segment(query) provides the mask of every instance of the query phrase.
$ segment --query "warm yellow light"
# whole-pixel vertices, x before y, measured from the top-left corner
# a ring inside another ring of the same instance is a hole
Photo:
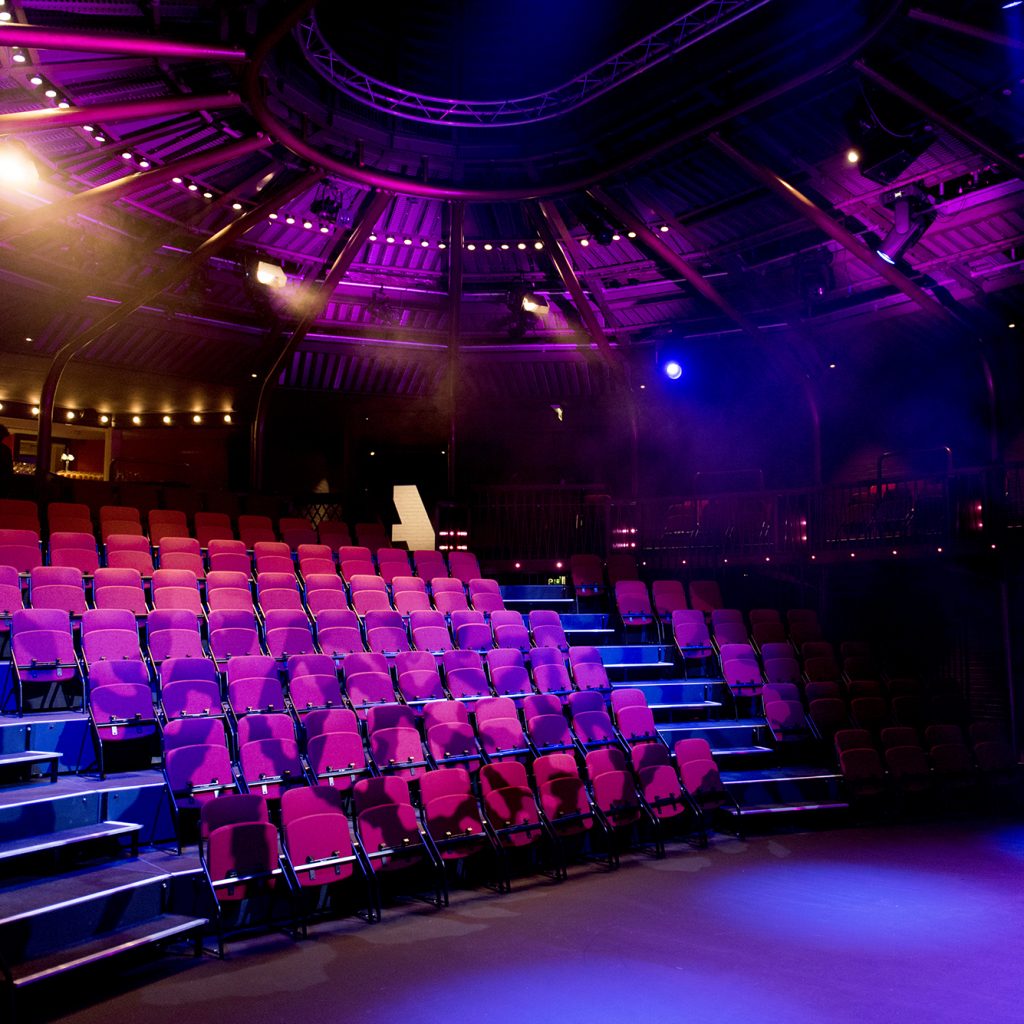
[[[224,423],[230,425],[232,422],[232,417],[230,413],[228,413],[223,416]]]
[[[192,419],[194,424],[199,424],[202,422],[202,418],[200,414],[195,414]]]
[[[258,262],[256,272],[256,280],[260,283],[268,287],[277,288],[284,288],[287,284],[287,276],[281,266],[262,260]]]
[[[69,410],[66,414],[66,419],[69,421],[73,421],[76,415],[74,411]]]
[[[110,417],[104,414],[99,417],[100,424],[105,425],[110,422]]]
[[[32,184],[39,179],[38,169],[28,150],[22,143],[10,139],[0,143],[0,182],[15,187],[20,187]]]
[[[140,415],[133,415],[131,420],[133,424],[137,426],[140,425],[142,421]]]
[[[38,406],[33,406],[31,409],[31,414],[34,416],[38,416],[40,411],[40,410]]]
[[[849,164],[857,164],[861,159],[861,152],[855,148],[850,148],[846,154],[846,159]]]
[[[172,419],[170,415],[165,414],[162,418],[162,422],[166,425],[172,425]]]

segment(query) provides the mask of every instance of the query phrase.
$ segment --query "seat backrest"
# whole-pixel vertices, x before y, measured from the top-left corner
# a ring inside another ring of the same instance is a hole
[[[405,778],[393,775],[386,776],[362,779],[355,784],[353,791],[354,806],[357,815],[377,806],[396,805],[412,806],[408,783]]]
[[[528,784],[526,769],[524,765],[517,761],[508,760],[490,763],[482,766],[480,774],[481,787],[484,793],[507,787],[519,787],[526,788]]]

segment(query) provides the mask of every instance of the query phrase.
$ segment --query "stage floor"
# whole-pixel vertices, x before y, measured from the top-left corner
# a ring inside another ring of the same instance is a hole
[[[28,1003],[52,1006],[46,1018],[74,1024],[180,1024],[183,1020],[239,1024],[394,1024],[447,1024],[459,1020],[497,1024],[581,1024],[585,1022],[794,1024],[1007,1023],[1024,1019],[1024,822],[958,821],[855,828],[738,840],[717,836],[706,851],[675,845],[664,862],[630,854],[616,874],[592,865],[571,867],[569,881],[559,886],[542,879],[519,881],[512,895],[455,891],[450,909],[439,912],[415,902],[384,910],[384,923],[370,927],[355,918],[316,925],[305,942],[274,935],[231,944],[225,962],[174,957],[120,974],[81,974],[77,980],[95,1002],[66,1002],[59,1011],[39,992]]]

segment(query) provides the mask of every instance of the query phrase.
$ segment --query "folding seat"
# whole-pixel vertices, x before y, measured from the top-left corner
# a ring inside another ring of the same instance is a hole
[[[525,655],[530,652],[531,646],[529,631],[526,627],[521,613],[513,610],[496,610],[491,613],[490,620],[491,628],[497,648],[518,650]]]
[[[149,541],[153,547],[159,547],[164,538],[190,538],[191,534],[188,528],[186,516],[183,512],[174,510],[152,509],[147,513]]]
[[[258,794],[269,800],[279,800],[289,787],[308,785],[297,744],[294,738],[273,737],[239,742],[239,773],[248,792]]]
[[[754,644],[760,651],[766,643],[786,643],[786,629],[779,621],[760,621],[752,623],[751,635]]]
[[[543,818],[535,796],[528,785],[525,767],[516,761],[503,761],[483,766],[481,770],[481,800],[484,816],[503,853],[507,855],[508,851],[529,848],[535,851],[545,842],[556,857],[555,878],[561,878],[557,841]],[[507,862],[504,862],[506,889],[510,888]]]
[[[816,641],[808,641],[799,645],[800,657],[805,661],[810,658],[818,658],[829,659],[836,665],[838,670],[838,663],[835,657],[835,651],[833,646],[830,642],[822,640]]]
[[[680,779],[684,789],[692,798],[701,811],[706,814],[731,805],[735,807],[735,802],[722,782],[719,770],[707,741],[699,738],[677,740],[674,748]]]
[[[131,612],[119,609],[88,609],[82,617],[81,638],[83,657],[86,669],[90,674],[97,663],[103,661],[143,661],[136,618]]]
[[[793,608],[786,611],[786,617],[787,624],[792,625],[799,623],[818,623],[818,618],[816,610],[805,608]]]
[[[295,564],[292,558],[291,550],[286,543],[275,541],[256,541],[253,545],[253,560],[256,570],[257,576],[267,573],[288,574],[294,578],[295,572]]]
[[[460,581],[443,577],[433,577],[431,581],[431,590],[434,607],[440,612],[447,616],[456,610],[469,610],[469,605]]]
[[[298,545],[296,550],[299,573],[305,581],[311,576],[321,575],[332,576],[341,579],[337,575],[337,568],[334,561],[332,549],[326,545],[314,543],[303,543]]]
[[[745,626],[743,614],[739,609],[731,608],[716,608],[710,611],[710,622],[713,630],[717,631],[719,627],[725,624],[732,624]],[[744,640],[746,640],[746,633],[744,632]],[[730,642],[743,642],[741,641],[727,641]]]
[[[354,526],[355,543],[374,550],[380,547],[388,546],[391,542],[387,527],[379,522],[356,522]]]
[[[209,615],[209,635],[210,653],[220,667],[235,658],[264,655],[265,651],[260,639],[258,624],[252,612],[230,608],[211,611]]]
[[[724,645],[742,645],[751,646],[745,625],[741,622],[725,621],[713,624],[713,642],[720,652]]]
[[[295,724],[291,715],[280,711],[269,711],[262,713],[254,711],[237,719],[237,741],[240,746],[250,742],[267,739],[275,739],[292,740],[296,738]]]
[[[383,655],[373,652],[352,654],[342,662],[343,675],[346,695],[352,708],[360,719],[365,720],[369,709],[376,705],[395,702],[397,698],[387,662]]]
[[[288,658],[286,665],[289,695],[294,709],[300,721],[311,711],[342,707],[342,696],[334,660],[326,654],[297,654]]]
[[[257,577],[256,591],[257,595],[257,609],[264,617],[272,610],[304,611],[298,582],[294,574],[277,572],[260,572]]]
[[[800,689],[796,684],[787,682],[771,683],[764,686],[762,693],[762,698],[765,703],[771,700],[794,701],[799,703],[801,700],[801,694]]]
[[[151,662],[156,666],[165,661],[181,658],[204,658],[206,653],[201,635],[199,622],[192,611],[177,609],[160,609],[149,613],[146,623],[147,650]]]
[[[470,581],[479,579],[483,576],[478,558],[473,552],[459,550],[448,551],[448,565],[451,576],[466,583]]]
[[[790,656],[785,658],[765,658],[764,663],[764,678],[769,683],[786,683],[799,684],[802,678],[799,664],[795,658]]]
[[[396,655],[395,663],[398,691],[405,702],[412,707],[419,708],[430,701],[447,700],[443,689],[436,659],[428,652],[417,650]]]
[[[757,623],[765,623],[769,622],[782,623],[782,618],[778,610],[774,608],[752,608],[748,614],[748,619],[752,626]]]
[[[418,577],[408,576],[394,576],[391,581],[392,595],[395,609],[407,618],[413,610],[431,610],[430,598],[427,594],[425,582]]]
[[[47,512],[46,516],[48,529],[51,538],[54,533],[63,532],[84,533],[94,537],[94,526],[89,505],[78,503],[50,502],[47,506]],[[0,519],[4,518],[0,513]]]
[[[311,522],[306,517],[280,517],[278,526],[282,541],[293,551],[297,551],[300,545],[313,544],[317,543],[317,536],[316,531]]]
[[[849,700],[864,697],[873,697],[884,698],[885,694],[881,681],[877,679],[868,679],[855,678],[847,680],[846,689]]]
[[[350,607],[342,580],[335,574],[313,574],[305,577],[306,599],[306,606],[314,622],[323,610],[340,611],[348,611]]]
[[[105,564],[112,568],[135,569],[144,578],[150,578],[154,571],[152,552],[148,539],[140,535],[114,533],[104,538]]]
[[[371,559],[340,558],[339,563],[339,571],[342,578],[351,587],[354,577],[369,577],[376,576],[376,567]],[[386,584],[382,578],[378,577],[384,585],[386,592]]]
[[[461,650],[473,651],[482,654],[493,647],[493,637],[490,626],[486,622],[483,612],[474,610],[454,610],[451,615],[450,625],[457,647]]]
[[[11,628],[11,618],[15,611],[24,609],[24,599],[19,575],[17,570],[14,566],[0,565],[0,638],[9,637]]]
[[[683,672],[685,676],[688,662],[697,662],[703,670],[703,674],[707,675],[715,653],[707,626],[701,622],[697,623],[680,618],[680,611],[675,611],[672,616],[672,635],[683,664]]]
[[[428,652],[435,656],[439,664],[444,653],[454,649],[454,642],[446,626],[436,625],[413,625],[411,629],[412,643],[416,650]]]
[[[50,566],[76,568],[85,575],[93,575],[99,565],[99,553],[95,539],[91,533],[77,532],[56,532],[50,534],[48,560]]]
[[[19,573],[27,575],[32,569],[43,565],[39,534],[31,530],[11,529],[0,529],[0,565],[7,565],[16,569]]]
[[[775,741],[780,744],[805,742],[811,738],[811,732],[806,720],[803,706],[799,699],[771,699],[766,694],[764,702],[764,713],[767,724]]]
[[[627,746],[632,750],[639,745],[662,742],[656,726],[651,709],[645,703],[620,707],[616,713],[616,720],[620,734]]]
[[[100,532],[100,538],[106,544],[111,535],[144,536],[139,509],[134,507],[126,506],[112,506],[104,505],[99,508]]]
[[[575,749],[574,738],[556,700],[558,712],[537,714],[526,717],[526,731],[535,754],[540,755],[557,751],[571,751]],[[531,695],[536,698],[542,695]]]
[[[340,521],[327,519],[320,522],[317,527],[317,533],[319,542],[328,546],[333,550],[337,550],[339,547],[351,544],[351,536],[347,524]]]
[[[269,515],[238,515],[238,536],[248,550],[254,550],[255,544],[262,542],[277,542],[278,539]]]
[[[444,862],[461,861],[483,852],[489,853],[495,860],[496,870],[498,853],[495,842],[484,825],[476,799],[472,792],[469,772],[465,768],[453,766],[440,768],[424,775],[420,781],[424,826]]]
[[[192,571],[200,581],[205,579],[205,567],[202,557],[199,542],[193,538],[183,537],[164,537],[159,543],[158,561],[161,568],[166,569],[186,569]]]
[[[638,580],[629,579],[617,581],[614,585],[614,596],[617,611],[624,629],[637,628],[643,629],[654,623],[654,615],[646,585]]]
[[[448,568],[441,552],[434,550],[421,550],[412,551],[412,560],[416,575],[426,580],[432,580],[436,578],[448,578]]]
[[[790,621],[788,625],[790,641],[799,651],[804,643],[821,641],[823,637],[820,625],[815,621],[799,621]]]
[[[606,709],[603,697],[594,691],[581,691],[569,695],[569,704],[572,730],[580,746],[586,750],[610,746],[617,746],[619,742],[614,727]]]
[[[86,610],[86,605],[83,575],[80,569],[72,567],[61,567],[39,566],[32,569],[29,578],[29,606],[38,609],[56,609],[68,613],[77,628],[77,622]]]
[[[760,651],[761,656],[764,661],[779,659],[790,659],[794,658],[794,649],[788,641],[784,643],[767,642],[761,646]]]
[[[811,700],[809,696],[808,714],[819,737],[827,743],[833,743],[835,735],[838,731],[848,729],[850,725],[845,702],[838,698],[816,698]]]
[[[202,548],[209,549],[211,541],[235,541],[235,534],[228,515],[220,512],[205,512],[197,511],[194,515],[195,536]]]
[[[692,580],[689,585],[689,602],[690,608],[709,613],[714,610],[724,608],[724,601],[718,583],[712,580]]]
[[[532,718],[547,714],[561,716],[563,712],[562,704],[554,695],[533,693],[525,697],[523,704],[523,715],[526,723]]]
[[[440,857],[429,838],[419,827],[409,792],[408,784],[404,778],[391,777],[363,779],[356,783],[353,793],[356,833],[374,874],[399,871],[417,866],[425,867],[432,878],[434,903],[438,908],[448,903],[445,879]]]
[[[864,697],[852,700],[849,705],[852,722],[857,727],[865,729],[874,736],[878,736],[883,727],[890,724],[890,714],[888,704],[884,699],[877,697]]]
[[[521,652],[515,649],[492,649],[486,653],[485,659],[494,692],[499,696],[507,696],[520,703],[523,697],[534,692]]]
[[[572,683],[564,660],[561,653],[553,647],[533,648],[530,657],[534,686],[539,693],[555,695],[563,702],[572,692]]]
[[[496,610],[505,610],[505,605],[498,582],[493,579],[471,578],[468,583],[468,591],[470,603],[475,610],[482,612],[485,616]]]
[[[341,794],[324,787],[289,789],[281,798],[282,857],[287,873],[298,890],[323,890],[332,888],[358,877],[364,888],[365,919],[375,921],[378,912],[376,895],[360,850],[353,847],[348,818],[343,810]],[[307,913],[317,908],[322,901],[311,897],[305,904]]]
[[[313,711],[305,719],[307,730],[307,761],[318,786],[330,787],[343,794],[350,791],[356,780],[368,776],[369,770],[362,738],[359,732],[357,719],[354,713],[346,709],[333,709],[329,711]],[[312,731],[328,715],[330,720],[321,731]]]
[[[181,820],[182,812],[198,813],[204,805],[228,794],[238,794],[239,785],[234,773],[221,722],[215,720],[207,722],[183,719],[169,722],[164,731],[164,772],[175,815],[180,848],[183,831]],[[181,738],[184,742],[172,744],[176,726],[215,726],[219,728],[219,740],[195,735],[195,728]]]
[[[249,576],[241,572],[221,570],[211,570],[206,576],[206,597],[207,605],[211,612],[218,611],[245,611],[254,616],[256,611],[251,588]]]
[[[586,757],[586,766],[593,803],[600,815],[601,822],[611,837],[624,838],[625,831],[637,829],[645,820],[654,832],[657,856],[663,856],[663,849],[658,821],[644,805],[622,751],[616,747],[589,751]],[[618,864],[618,853],[614,850],[610,850],[612,862]]]
[[[289,609],[271,609],[264,613],[265,639],[267,652],[279,662],[286,662],[290,656],[316,653],[312,627],[305,612],[301,608],[297,610]]]
[[[807,683],[803,686],[803,691],[804,699],[809,703],[814,700],[827,699],[842,699],[842,693],[839,684],[832,681],[822,681]]]
[[[248,578],[252,575],[252,561],[243,541],[228,538],[212,538],[207,545],[208,562],[210,572],[225,572],[240,573]]]
[[[205,658],[176,658],[162,663],[158,670],[160,702],[165,719],[222,717],[224,713],[221,703],[218,673],[213,662]]]
[[[1018,756],[1012,745],[1008,741],[1003,727],[998,723],[991,721],[976,721],[969,726],[969,734],[975,761],[980,774],[986,783],[991,786],[1015,786],[1018,772]]]
[[[21,499],[0,498],[0,524],[5,528],[20,530],[27,530],[33,532],[38,536],[41,531],[37,505],[34,501]]]
[[[367,735],[371,756],[380,774],[392,774],[399,773],[405,778],[416,778],[426,770],[428,763],[416,723],[416,714],[411,708],[398,704],[383,704],[369,708],[367,714]]]
[[[456,701],[439,701],[424,706],[424,728],[428,753],[435,766],[460,766],[468,772],[477,772],[482,762],[482,752],[464,706]],[[435,773],[429,772],[427,777]]]
[[[605,591],[603,563],[598,556],[587,554],[576,554],[570,557],[570,574],[576,599],[602,595]]]
[[[358,616],[364,619],[369,615],[385,612],[393,612],[398,616],[398,620],[402,625],[398,627],[405,631],[405,623],[402,614],[394,610],[384,582],[378,577],[370,577],[360,574],[355,577],[351,585],[352,606]],[[372,578],[380,581],[380,587],[364,582]],[[380,619],[374,622],[374,627],[381,625]]]
[[[399,577],[412,577],[412,567],[410,563],[408,552],[404,549],[382,546],[377,551],[377,562],[380,575],[389,585],[393,585],[394,580]]]
[[[627,707],[636,706],[648,707],[648,703],[644,691],[634,687],[621,687],[613,690],[610,696],[610,705],[613,717],[618,715],[621,710]]]
[[[833,739],[837,755],[852,749],[875,747],[876,739],[870,732],[865,729],[857,727],[853,727],[846,729],[840,730],[835,733]]]
[[[366,651],[356,614],[352,610],[324,608],[315,620],[316,632],[316,643],[322,653],[336,659],[342,659],[354,653]]]
[[[804,675],[807,682],[820,682],[824,681],[839,682],[840,675],[838,667],[833,659],[829,657],[812,657],[804,660],[803,669]]]
[[[477,732],[482,748],[491,762],[499,762],[506,759],[516,759],[532,753],[516,711],[515,702],[506,697],[480,699],[474,706]]]
[[[205,617],[197,581],[195,574],[187,570],[158,569],[153,571],[151,595],[154,609],[179,609],[193,612],[199,620]]]
[[[688,608],[685,590],[682,581],[672,579],[668,580],[654,580],[651,587],[652,603],[654,613],[660,622],[666,625],[671,623],[674,612]]]
[[[877,665],[872,657],[854,656],[847,655],[843,657],[842,672],[847,679],[872,679],[879,680],[881,676]]]
[[[662,743],[646,743],[634,747],[631,753],[633,767],[644,802],[661,824],[691,813],[698,820],[701,812],[683,789],[677,771],[672,765],[670,750]],[[702,839],[706,843],[706,834]]]
[[[845,748],[839,755],[839,767],[849,794],[853,800],[878,798],[886,793],[886,785],[883,765],[878,751],[871,747]]]
[[[162,743],[165,754],[172,750],[188,746],[208,744],[228,749],[228,736],[224,719],[219,717],[192,717],[169,720],[164,726],[162,732]]]
[[[597,648],[589,646],[570,647],[569,656],[573,678],[576,688],[580,690],[597,690],[607,695],[611,693],[612,687],[607,675],[600,653]]]
[[[148,682],[112,682],[105,685],[90,686],[88,708],[99,764],[100,775],[103,779],[112,759],[117,770],[149,767],[158,748],[158,733],[150,686]]]
[[[262,655],[234,657],[226,663],[227,701],[236,719],[255,714],[262,715],[287,712],[287,706],[276,663],[272,658]],[[243,739],[240,732],[239,743]]]
[[[596,818],[596,814],[573,757],[563,753],[550,753],[537,758],[534,762],[533,769],[540,806],[547,823],[560,838],[582,837],[593,828]],[[610,851],[609,866],[613,863]]]
[[[492,695],[480,655],[476,651],[460,650],[446,651],[442,658],[447,688],[452,698],[457,701],[474,702]]]
[[[338,548],[337,554],[339,563],[346,561],[360,561],[373,563],[373,558],[371,550],[367,545],[343,545]]]

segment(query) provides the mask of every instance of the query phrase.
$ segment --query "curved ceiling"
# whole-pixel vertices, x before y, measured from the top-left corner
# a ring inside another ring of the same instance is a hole
[[[824,5],[807,1],[753,3],[674,51],[652,50],[634,72],[557,116],[522,124],[463,127],[390,114],[334,87],[312,67],[301,19],[315,15],[333,49],[352,67],[408,94],[493,101],[543,93],[597,68],[675,20],[729,7],[727,3],[593,3],[482,5],[440,0],[411,4],[281,6],[270,2],[7,0],[0,28],[0,130],[22,139],[41,169],[39,182],[0,196],[0,279],[12,295],[0,347],[20,369],[0,382],[3,401],[36,402],[51,358],[71,340],[96,337],[75,355],[74,396],[58,390],[56,401],[113,407],[126,381],[154,402],[179,402],[176,379],[208,386],[211,409],[229,393],[237,407],[268,372],[280,386],[348,393],[430,394],[443,387],[452,346],[483,389],[605,394],[626,384],[622,364],[642,367],[665,333],[710,340],[739,331],[797,357],[811,374],[827,362],[826,343],[874,344],[894,330],[863,331],[864,315],[913,316],[917,331],[991,333],[1004,328],[1022,295],[1022,12],[993,3],[923,0],[924,11],[890,0]],[[892,187],[918,185],[928,229],[891,269],[873,254],[894,223]],[[909,151],[891,184],[872,179],[845,158],[852,136],[863,135],[865,153]],[[273,294],[252,283],[258,257],[281,263],[289,284]],[[518,304],[525,289],[547,300],[546,315],[525,315]],[[384,191],[371,224],[365,214],[374,191]]]

